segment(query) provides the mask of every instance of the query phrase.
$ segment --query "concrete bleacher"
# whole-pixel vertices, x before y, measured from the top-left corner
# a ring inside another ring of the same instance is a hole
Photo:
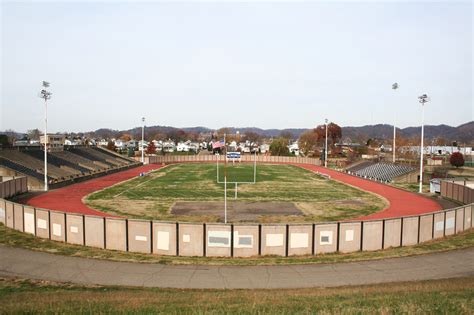
[[[85,174],[90,172],[90,170],[79,165],[71,162],[69,161],[56,156],[55,152],[51,152],[48,156],[48,163],[61,168],[66,168],[66,167],[73,171],[77,174]],[[43,163],[44,163],[44,151],[42,150],[26,150],[21,152],[24,153],[33,157],[39,160]]]
[[[44,174],[44,161],[31,156],[21,151],[17,150],[0,150],[0,156],[6,159],[31,169],[36,170],[37,173]],[[58,167],[48,162],[48,175],[57,180],[63,180],[79,175],[77,172],[71,169]]]
[[[347,173],[361,177],[373,180],[385,182],[393,182],[397,178],[411,173],[417,170],[415,168],[407,165],[390,163],[384,162],[364,162],[355,165],[346,169]]]
[[[87,148],[85,147],[77,148],[76,147],[72,148],[66,149],[75,154],[76,154],[93,161],[97,161],[109,166],[110,167],[124,165],[126,165],[126,163],[117,161],[117,159],[111,157],[103,153],[97,151],[91,148]]]
[[[99,172],[106,169],[107,167],[99,165],[93,161],[80,156],[66,150],[65,151],[61,151],[53,152],[52,155],[75,164],[79,166],[87,169],[90,171],[95,172]]]
[[[64,150],[48,152],[48,180],[51,185],[57,185],[62,186],[66,184],[112,172],[140,165],[141,163],[121,156],[113,152],[109,152],[105,149],[89,147],[64,147]],[[29,183],[33,189],[38,188],[43,185],[44,173],[44,151],[38,148],[25,148],[21,150],[13,149],[0,150],[0,174],[11,176],[24,175],[29,177]]]

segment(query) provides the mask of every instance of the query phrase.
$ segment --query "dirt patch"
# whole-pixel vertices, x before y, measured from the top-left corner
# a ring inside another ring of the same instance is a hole
[[[249,222],[253,221],[254,223],[260,216],[278,216],[295,215],[302,216],[303,212],[297,208],[295,204],[291,202],[251,202],[229,201],[227,208],[227,214],[230,221]],[[171,209],[171,213],[175,215],[195,216],[209,215],[218,217],[220,222],[224,220],[224,202],[176,202]]]

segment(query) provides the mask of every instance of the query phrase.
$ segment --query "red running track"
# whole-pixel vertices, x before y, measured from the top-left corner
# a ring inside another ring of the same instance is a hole
[[[306,169],[324,174],[330,175],[332,179],[357,187],[363,190],[371,192],[381,196],[388,200],[390,206],[382,211],[358,218],[366,220],[371,219],[391,218],[396,217],[422,214],[442,210],[442,208],[438,203],[431,199],[417,194],[409,192],[387,185],[358,177],[328,169],[319,166],[304,164],[294,164]]]
[[[332,170],[317,166],[304,164],[287,163],[301,167],[308,170],[325,174],[330,175],[332,179],[348,184],[384,197],[389,202],[389,206],[385,210],[357,219],[378,219],[421,214],[441,210],[441,206],[433,200],[423,196],[386,185]],[[113,216],[90,208],[85,205],[82,201],[84,197],[91,193],[137,176],[142,172],[158,169],[163,166],[152,164],[108,175],[51,191],[28,199],[24,201],[26,204],[37,207],[67,212],[103,216]]]
[[[32,197],[22,201],[31,206],[53,210],[57,210],[72,213],[77,213],[90,215],[107,216],[113,216],[90,208],[82,202],[83,198],[89,194],[134,177],[139,176],[140,173],[161,168],[161,165],[150,164],[143,166],[89,180],[61,188],[53,190],[43,194]]]

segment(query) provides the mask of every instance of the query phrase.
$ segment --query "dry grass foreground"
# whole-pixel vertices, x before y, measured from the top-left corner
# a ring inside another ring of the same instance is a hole
[[[205,313],[215,314],[219,313],[244,314],[306,314],[310,313],[365,314],[381,313],[426,314],[472,314],[474,294],[474,277],[426,281],[382,284],[378,285],[331,288],[268,290],[199,290],[153,289],[118,287],[88,287],[57,283],[4,278],[0,278],[0,313],[10,314],[15,313],[142,313],[200,314]]]
[[[68,256],[111,260],[116,261],[145,263],[178,264],[221,265],[271,265],[294,264],[310,264],[337,263],[403,257],[447,251],[466,248],[474,246],[474,228],[459,234],[413,246],[400,247],[370,252],[364,252],[320,254],[313,256],[292,256],[288,257],[272,256],[266,256],[245,258],[225,257],[187,257],[165,256],[153,254],[146,254],[108,250],[58,242],[40,238],[8,228],[0,223],[0,244],[2,245]]]
[[[265,215],[262,208],[262,215],[257,218],[257,222],[263,223],[274,222],[304,222],[335,221],[367,215],[381,210],[387,206],[386,201],[378,196],[322,177],[310,171],[291,165],[276,165],[258,164],[257,169],[257,184],[242,184],[238,186],[238,200],[245,202],[292,202],[305,215]],[[173,215],[170,210],[176,202],[208,202],[223,201],[223,185],[216,182],[216,164],[175,164],[151,173],[147,176],[135,178],[89,195],[85,200],[90,207],[114,214],[135,218],[162,220],[175,220],[193,222],[219,222],[219,216],[210,214],[202,215],[197,211],[192,215]],[[253,164],[228,165],[227,181],[253,181]],[[234,196],[234,185],[229,185],[228,199],[232,200]],[[223,169],[221,165],[219,180],[223,181]]]

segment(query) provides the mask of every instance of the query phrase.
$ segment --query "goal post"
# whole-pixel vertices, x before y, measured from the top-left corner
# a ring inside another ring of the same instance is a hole
[[[227,188],[228,184],[234,184],[235,190],[234,199],[237,199],[238,195],[238,184],[256,184],[256,177],[257,171],[256,173],[257,163],[257,154],[256,150],[254,154],[253,169],[253,181],[240,181],[234,180],[228,181],[227,176],[228,176],[227,169],[227,162],[230,160],[233,166],[235,165],[235,161],[241,162],[242,157],[240,152],[227,152],[227,149],[225,139],[225,133],[224,136],[224,149],[225,153],[224,158],[224,179],[225,180],[221,181],[219,175],[219,163],[221,156],[219,155],[216,160],[216,183],[220,184],[224,184],[224,223],[227,223]]]

